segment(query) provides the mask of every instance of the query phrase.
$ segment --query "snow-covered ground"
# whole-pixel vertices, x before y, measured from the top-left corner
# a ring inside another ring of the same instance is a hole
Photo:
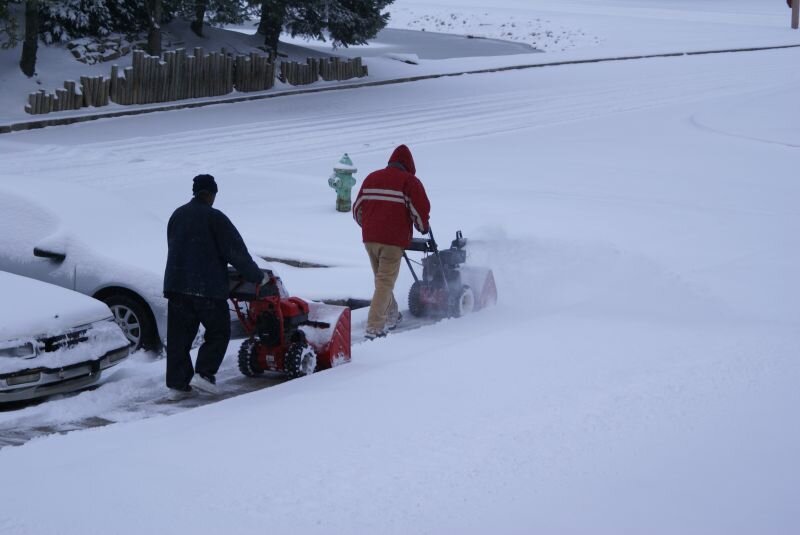
[[[429,3],[412,0],[398,0],[392,6],[390,27],[395,27],[462,34],[522,42],[549,52],[589,49],[604,53],[637,51],[644,52],[692,50],[740,45],[746,43],[752,46],[780,41],[798,43],[797,36],[789,28],[789,10],[779,2],[760,2],[749,0],[603,0],[504,0],[491,5],[484,0],[435,0]]]
[[[217,204],[240,228],[251,250],[264,256],[312,261],[332,268],[280,268],[290,292],[315,297],[369,296],[372,281],[358,230],[349,215],[334,212],[334,192],[326,185],[333,166],[346,151],[359,169],[356,179],[383,165],[395,144],[409,143],[432,202],[432,226],[442,242],[461,228],[470,241],[470,262],[493,267],[501,301],[496,308],[354,346],[352,363],[326,372],[180,413],[127,420],[125,403],[161,394],[162,361],[136,354],[95,391],[0,415],[0,427],[62,423],[98,414],[123,423],[37,439],[1,452],[0,528],[3,533],[488,533],[796,533],[800,527],[796,499],[800,475],[800,433],[795,412],[800,403],[800,344],[797,151],[800,147],[800,50],[785,50],[578,65],[464,76],[123,118],[0,136],[0,180],[52,179],[102,190],[162,220],[188,198],[193,174],[210,171],[221,185]],[[566,58],[799,43],[784,2],[603,0],[488,3],[484,1],[427,3],[399,0],[395,5],[411,24],[457,12],[473,27],[499,28],[509,20],[529,28],[546,19],[574,38],[570,49],[528,56],[555,62]],[[379,64],[387,75],[509,64],[505,57],[422,61],[418,67],[388,60]],[[396,290],[401,302],[412,278],[403,270]],[[233,341],[225,365],[230,371],[238,343]]]

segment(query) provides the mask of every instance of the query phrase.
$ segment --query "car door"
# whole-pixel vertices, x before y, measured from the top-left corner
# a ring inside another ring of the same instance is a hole
[[[70,241],[67,235],[62,231],[59,219],[56,215],[42,206],[24,197],[5,191],[0,198],[0,228],[4,230],[0,235],[0,270],[44,281],[74,290],[76,282],[76,264],[70,253]]]

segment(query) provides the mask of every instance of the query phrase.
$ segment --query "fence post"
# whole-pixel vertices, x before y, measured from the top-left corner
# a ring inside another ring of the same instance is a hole
[[[103,77],[101,77],[102,83],[103,92],[102,103],[103,106],[107,106],[110,101],[110,80]]]
[[[194,47],[195,66],[194,87],[194,97],[200,97],[204,96],[202,93],[202,85],[205,60],[204,62],[204,52],[202,47]]]

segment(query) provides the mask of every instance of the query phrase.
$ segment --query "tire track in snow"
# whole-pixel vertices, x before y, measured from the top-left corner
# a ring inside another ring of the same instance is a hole
[[[633,91],[620,92],[620,86],[614,85],[601,89],[574,90],[555,96],[542,96],[520,91],[500,93],[497,100],[487,101],[485,97],[468,97],[422,107],[406,106],[377,116],[372,112],[367,118],[361,114],[338,113],[314,119],[313,123],[297,125],[294,119],[246,128],[228,127],[207,130],[195,135],[169,135],[145,144],[136,144],[136,150],[142,150],[151,147],[162,147],[168,142],[171,150],[203,146],[205,142],[214,140],[224,148],[228,144],[242,144],[242,137],[260,143],[266,135],[282,134],[279,140],[266,139],[271,144],[296,146],[295,140],[304,140],[316,148],[320,144],[315,138],[309,143],[309,135],[327,139],[345,124],[350,137],[360,138],[365,133],[372,134],[376,128],[390,126],[409,129],[419,125],[448,132],[453,126],[460,128],[474,124],[488,124],[499,118],[497,132],[505,132],[508,118],[519,118],[519,122],[530,125],[541,123],[536,119],[543,119],[545,125],[553,123],[550,115],[575,120],[597,116],[599,109],[604,114],[609,106],[613,112],[630,111],[687,100],[687,91],[678,91],[685,86],[685,80],[674,80],[667,84],[660,80],[643,83]],[[703,96],[711,89],[719,89],[721,78],[705,75],[712,83],[693,88],[697,96]],[[655,95],[657,89],[671,93],[667,96],[642,98],[642,94]],[[739,80],[730,79],[729,87],[738,87]],[[205,153],[199,150],[193,154]],[[467,115],[462,110],[470,110]]]

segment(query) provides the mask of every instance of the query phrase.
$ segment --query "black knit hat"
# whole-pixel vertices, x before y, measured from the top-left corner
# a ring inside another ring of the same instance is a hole
[[[219,191],[217,185],[213,176],[208,174],[201,174],[194,177],[193,182],[193,186],[192,190],[194,194],[196,194],[201,191],[207,191],[215,194]]]

